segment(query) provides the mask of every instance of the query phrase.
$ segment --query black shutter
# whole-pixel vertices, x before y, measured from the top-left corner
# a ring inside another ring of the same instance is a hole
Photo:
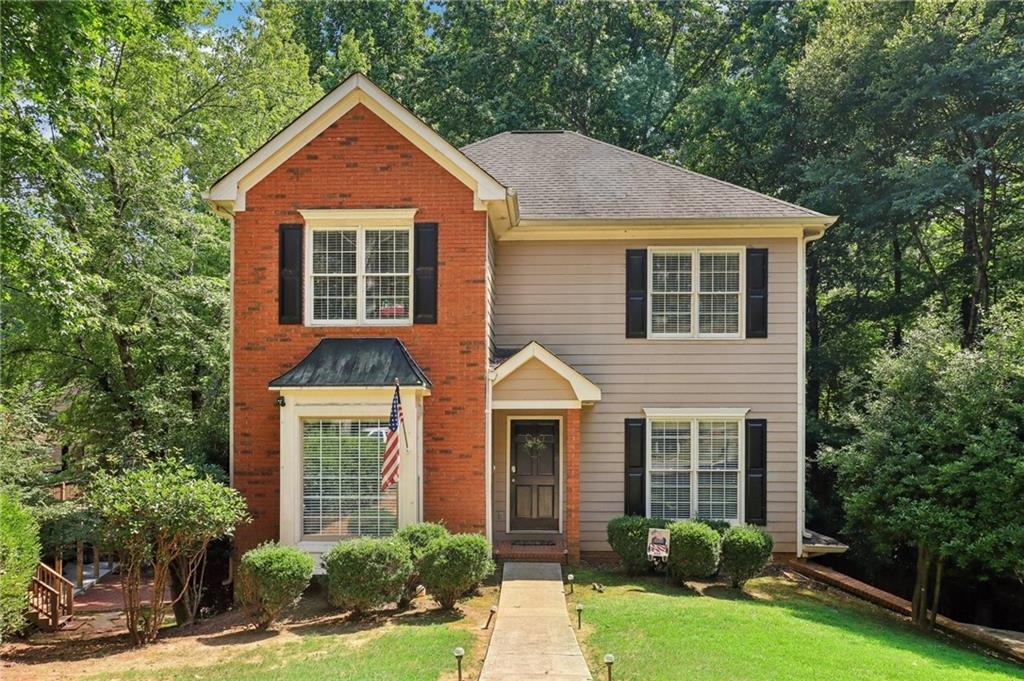
[[[303,300],[302,296],[303,270],[303,224],[281,224],[279,230],[279,324],[301,324],[303,320]]]
[[[751,248],[746,250],[746,338],[767,338],[768,314],[767,306],[768,288],[768,249],[760,248]]]
[[[437,324],[437,279],[438,257],[438,223],[416,223],[414,227],[414,278],[413,301],[413,323]]]
[[[626,338],[647,338],[647,249],[626,249]]]
[[[641,418],[625,419],[625,506],[624,511],[626,515],[646,516],[645,488],[646,442],[646,420]]]
[[[767,444],[766,433],[767,425],[765,419],[746,419],[745,427],[745,522],[752,524],[765,525],[767,513],[766,502],[766,474]]]

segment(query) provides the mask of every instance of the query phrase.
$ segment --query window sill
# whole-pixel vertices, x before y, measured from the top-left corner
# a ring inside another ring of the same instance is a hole
[[[309,321],[304,324],[308,327],[398,327],[413,326],[412,320],[381,321],[371,320],[360,321],[354,320],[352,321]]]

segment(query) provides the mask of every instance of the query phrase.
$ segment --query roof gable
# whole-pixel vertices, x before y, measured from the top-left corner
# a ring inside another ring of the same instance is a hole
[[[474,191],[476,206],[482,210],[485,201],[506,199],[507,192],[504,186],[362,74],[356,73],[332,90],[261,147],[218,180],[203,197],[216,207],[231,213],[246,210],[246,192],[358,104],[362,104]]]

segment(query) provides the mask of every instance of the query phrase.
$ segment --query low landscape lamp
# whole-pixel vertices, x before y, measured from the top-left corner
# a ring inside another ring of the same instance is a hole
[[[464,649],[461,647],[457,647],[453,649],[453,654],[457,661],[458,676],[458,680],[462,681],[462,659],[465,653]]]
[[[492,605],[490,608],[488,618],[486,623],[483,628],[484,629],[488,628],[492,620],[498,609],[496,605]]]
[[[612,681],[612,668],[614,661],[614,655],[610,653],[606,653],[604,657],[604,662],[607,668],[607,677],[608,681]]]
[[[567,580],[569,584],[570,589],[570,593],[574,593],[574,575],[571,573],[567,575]]]
[[[578,620],[578,629],[582,628],[581,627],[583,607],[584,607],[582,603],[576,604],[576,609]]]

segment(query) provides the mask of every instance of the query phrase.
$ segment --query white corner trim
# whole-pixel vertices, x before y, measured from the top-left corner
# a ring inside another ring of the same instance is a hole
[[[531,409],[539,410],[548,409],[579,409],[582,405],[581,401],[577,400],[494,400],[491,404],[492,410],[508,410]]]
[[[573,389],[579,402],[595,402],[600,401],[602,396],[600,388],[576,370],[536,341],[532,341],[492,371],[491,376],[492,383],[496,385],[512,374],[526,363],[532,359],[536,359],[567,381]],[[562,406],[553,408],[570,408]]]
[[[689,418],[718,417],[732,419],[743,419],[750,412],[749,408],[672,408],[654,407],[652,408],[644,408],[644,413],[647,418]]]
[[[494,200],[506,201],[507,189],[456,148],[362,74],[356,73],[327,94],[264,145],[216,182],[204,196],[211,203],[229,211],[245,211],[245,192],[359,103],[363,104],[474,191],[476,204]]]
[[[378,227],[413,227],[415,215],[419,208],[400,208],[396,209],[304,209],[298,211],[303,218],[307,226],[311,228],[321,228],[357,226]]]

